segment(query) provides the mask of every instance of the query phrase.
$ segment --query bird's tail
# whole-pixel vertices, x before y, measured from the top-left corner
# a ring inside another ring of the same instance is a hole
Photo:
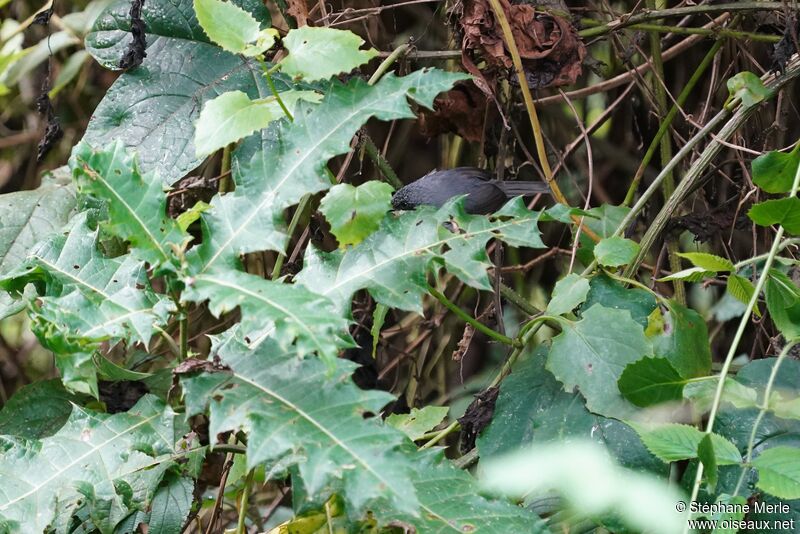
[[[502,189],[505,194],[509,197],[522,196],[530,196],[542,193],[549,193],[550,189],[546,183],[538,181],[499,181],[494,183]]]

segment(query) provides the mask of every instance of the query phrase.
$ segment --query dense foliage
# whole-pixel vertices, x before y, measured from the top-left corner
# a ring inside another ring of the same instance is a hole
[[[800,135],[796,127],[797,13],[776,2],[646,9],[608,20],[609,11],[569,12],[561,2],[524,3],[459,1],[450,10],[464,68],[419,66],[407,44],[378,58],[369,28],[359,34],[335,27],[323,4],[245,0],[94,0],[72,13],[53,12],[51,2],[29,18],[7,16],[0,28],[0,95],[11,109],[24,101],[25,82],[40,64],[48,68],[39,108],[47,127],[34,155],[51,163],[68,150],[68,164],[43,172],[38,187],[8,187],[0,197],[0,356],[21,367],[15,340],[27,340],[54,361],[54,368],[3,382],[0,416],[0,532],[360,532],[681,532],[692,518],[800,522],[800,367],[794,347],[800,339],[800,300],[796,253],[800,231]],[[372,137],[415,123],[419,115],[431,137],[450,129],[445,162],[490,161],[495,172],[538,173],[551,186],[552,200],[538,208],[517,196],[489,216],[467,213],[463,197],[405,212],[391,210],[391,193],[401,182]],[[551,171],[540,91],[598,78],[581,72],[593,53],[615,64],[614,49],[630,39],[625,93],[602,109],[569,105],[548,112],[580,125],[581,134]],[[594,190],[593,142],[615,156],[606,125],[637,81],[655,114],[657,128],[638,133],[651,148],[635,157],[633,178],[612,193]],[[100,95],[81,140],[68,126],[66,140],[53,100],[97,65],[120,73]],[[712,40],[706,54],[674,83],[665,74],[659,33]],[[718,73],[727,42],[775,42],[773,69],[759,76],[743,69]],[[745,124],[769,112],[788,140],[752,150]],[[559,32],[560,54],[536,56],[526,30]],[[677,119],[713,62],[713,79],[700,114]],[[578,144],[587,144],[573,188],[557,174]],[[34,23],[52,26],[49,35],[31,46],[22,37]],[[646,81],[631,75],[635,55],[653,70]],[[468,113],[453,111],[464,98],[486,101]],[[703,512],[680,503],[739,505]],[[690,213],[686,207],[701,197],[710,210]],[[61,51],[69,51],[56,76],[50,72]],[[467,366],[465,362],[478,354],[484,367]],[[774,18],[755,25],[753,11]],[[722,150],[735,154],[730,165],[720,160]],[[364,172],[347,171],[357,156]],[[679,15],[690,25],[665,25]]]

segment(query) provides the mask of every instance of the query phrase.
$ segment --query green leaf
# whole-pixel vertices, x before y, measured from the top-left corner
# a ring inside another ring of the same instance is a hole
[[[681,280],[689,282],[698,282],[703,280],[708,277],[711,277],[715,275],[715,271],[709,271],[701,267],[692,267],[671,274],[667,276],[656,279],[660,282],[663,282],[677,280]]]
[[[752,174],[753,182],[763,190],[769,193],[786,193],[790,192],[800,164],[800,143],[789,153],[784,153],[776,151],[771,151],[756,158],[752,163]]]
[[[368,507],[379,520],[400,520],[415,526],[419,532],[460,533],[474,531],[501,534],[509,532],[543,532],[541,524],[535,515],[503,502],[492,502],[478,495],[472,479],[468,474],[452,466],[439,451],[418,452],[403,434],[374,417],[392,397],[384,392],[361,390],[349,378],[356,364],[342,359],[335,360],[332,371],[316,358],[298,359],[294,353],[284,353],[270,339],[252,351],[230,337],[214,346],[222,364],[229,366],[231,371],[182,375],[181,380],[187,399],[187,412],[196,413],[210,402],[210,436],[236,429],[248,430],[248,467],[266,464],[268,478],[282,477],[286,469],[295,466],[309,502],[324,502],[333,492],[344,496],[348,514],[359,517]]]
[[[227,1],[217,0],[194,0],[193,4],[197,19],[207,36],[224,50],[236,54],[257,55],[270,48],[274,42],[274,35],[271,42],[267,39],[262,49],[258,50],[250,46],[262,36],[259,22],[248,12]]]
[[[728,79],[727,86],[730,95],[729,100],[732,98],[740,98],[744,108],[749,108],[761,102],[770,96],[770,91],[764,85],[760,78],[756,75],[747,71],[743,71]]]
[[[303,270],[294,278],[316,293],[326,296],[344,308],[348,307],[352,296],[356,291],[366,288],[378,302],[394,308],[422,312],[422,296],[427,293],[427,272],[443,263],[448,271],[470,286],[482,289],[492,289],[486,272],[491,265],[486,250],[486,243],[492,238],[501,239],[514,246],[543,247],[537,226],[540,213],[528,210],[518,197],[493,216],[470,215],[464,211],[463,200],[452,200],[437,210],[427,206],[397,215],[386,216],[379,229],[353,248],[326,254],[312,246],[307,249]]]
[[[381,220],[391,208],[391,200],[393,188],[388,184],[377,181],[369,181],[357,187],[347,184],[339,184],[331,188],[327,195],[322,200],[319,209],[331,226],[331,230],[339,242],[341,248],[359,243],[378,228]]]
[[[58,231],[66,224],[73,212],[76,203],[74,187],[67,180],[57,179],[48,179],[38,189],[0,195],[0,275],[6,274],[19,266],[25,259],[33,246],[50,235]]]
[[[409,437],[413,442],[422,439],[425,434],[441,423],[448,414],[449,408],[445,406],[441,407],[435,406],[426,406],[422,409],[412,408],[410,413],[406,414],[392,414],[386,420],[387,424],[399,430]]]
[[[94,111],[84,139],[92,145],[104,145],[119,138],[126,147],[135,149],[142,171],[154,171],[167,184],[172,184],[203,162],[196,155],[193,143],[194,125],[205,102],[227,91],[238,90],[245,92],[252,100],[272,95],[257,62],[226,52],[210,42],[197,21],[191,0],[146,0],[142,10],[142,18],[146,29],[147,55],[141,67],[121,74]],[[119,69],[118,64],[132,38],[130,31],[130,0],[117,0],[99,17],[92,31],[86,38],[86,49],[106,68]],[[257,20],[269,21],[269,13],[261,0],[234,0],[235,4],[250,12]],[[283,91],[291,88],[285,81],[274,75],[277,91]]]
[[[623,396],[637,406],[645,407],[668,401],[681,400],[683,396],[683,389],[686,382],[667,358],[644,358],[626,366],[618,381],[618,387]]]
[[[373,322],[370,330],[370,334],[372,338],[372,357],[373,359],[377,358],[377,348],[380,341],[380,332],[389,309],[386,305],[377,302],[373,315]]]
[[[632,261],[638,253],[640,247],[635,241],[616,236],[603,239],[594,247],[594,255],[600,265],[607,267],[618,267],[626,265]]]
[[[755,291],[755,287],[750,280],[742,276],[732,273],[728,277],[726,287],[727,292],[736,299],[746,305],[750,302]],[[756,316],[761,317],[761,313],[757,302],[753,310]]]
[[[704,319],[696,312],[673,300],[668,300],[662,312],[660,308],[652,313],[660,316],[657,323],[660,327],[656,329],[648,327],[647,335],[652,343],[655,357],[665,357],[683,378],[691,378],[708,375],[711,370],[711,355],[707,327]]]
[[[142,174],[133,155],[129,154],[118,140],[106,149],[94,149],[86,143],[81,143],[74,148],[70,166],[81,193],[91,195],[105,202],[108,208],[109,219],[106,227],[113,234],[131,243],[133,256],[147,262],[159,272],[160,268],[177,269],[178,253],[184,249],[190,238],[186,232],[180,229],[175,220],[168,217],[166,211],[167,200],[162,181],[153,173]]]
[[[779,446],[770,448],[762,452],[752,463],[757,470],[759,475],[757,486],[764,491],[781,499],[800,499],[800,449],[795,447]]]
[[[580,394],[564,391],[562,386],[549,371],[544,368],[546,351],[539,347],[519,363],[501,385],[492,420],[477,439],[477,446],[482,461],[536,443],[560,443],[566,440],[587,439],[601,445],[623,466],[640,471],[648,471],[665,477],[668,473],[668,467],[649,453],[634,430],[623,422],[589,413]]]
[[[378,419],[363,417],[366,412],[376,414],[393,398],[384,392],[360,390],[348,379],[356,364],[339,359],[332,362],[332,373],[318,358],[298,359],[295,354],[286,352],[268,339],[254,351],[230,338],[217,345],[215,352],[230,371],[208,375],[184,376],[181,380],[187,399],[187,409],[210,403],[210,436],[216,436],[221,432],[243,429],[249,433],[247,459],[249,470],[265,462],[268,473],[277,474],[296,464],[307,492],[315,499],[326,500],[332,491],[341,490],[356,514],[383,499],[394,509],[413,513],[418,505],[416,493],[409,479],[412,465],[397,449],[407,441],[402,433],[384,425]]]
[[[692,253],[680,253],[677,255],[688,260],[696,267],[702,268],[704,270],[717,273],[720,272],[730,272],[734,270],[734,265],[730,260],[712,254],[699,252]]]
[[[628,310],[632,319],[644,327],[648,327],[648,318],[656,307],[656,300],[652,292],[637,288],[628,288],[603,273],[591,279],[590,284],[590,291],[585,302],[581,306],[582,312],[599,303],[605,307]]]
[[[194,302],[210,301],[209,310],[217,317],[238,307],[241,312],[241,328],[245,334],[264,329],[285,349],[293,343],[298,354],[304,355],[315,351],[330,361],[335,358],[342,343],[336,343],[336,338],[346,332],[348,321],[339,314],[330,300],[299,285],[273,282],[252,274],[230,270],[200,274],[188,280],[182,297],[185,301]]]
[[[649,430],[644,429],[637,425],[633,425],[647,447],[655,456],[668,463],[697,457],[699,444],[707,434],[694,427],[683,424],[671,423]],[[734,465],[742,462],[742,457],[735,445],[720,435],[712,433],[710,439],[712,440],[715,453],[715,458],[718,465]]]
[[[194,141],[197,158],[204,157],[265,127],[271,122],[286,117],[275,96],[252,100],[242,91],[229,91],[205,103],[196,125]],[[279,94],[284,104],[291,110],[298,101],[318,102],[323,96],[313,91],[299,91],[289,90]]]
[[[296,79],[302,78],[306,81],[325,80],[341,73],[345,73],[369,61],[379,53],[375,49],[359,50],[365,41],[348,30],[338,30],[333,28],[304,26],[291,30],[283,40],[283,45],[288,51],[288,56],[279,63],[281,70]]]
[[[193,494],[195,483],[191,478],[178,476],[172,473],[167,473],[164,478],[168,482],[160,486],[153,497],[148,523],[147,534],[172,534],[182,531],[194,500]]]
[[[712,379],[704,380],[696,382],[690,382],[684,387],[683,394],[686,399],[692,401],[696,409],[699,413],[703,413],[709,410],[714,399],[718,383],[717,376]],[[753,408],[758,406],[757,399],[757,393],[755,389],[744,386],[739,382],[729,377],[726,378],[721,399],[721,403],[728,403],[737,408]]]
[[[553,341],[546,368],[569,390],[577,386],[587,401],[587,406],[592,412],[611,417],[624,418],[636,412],[635,407],[620,394],[616,384],[626,365],[652,354],[652,347],[644,335],[643,328],[632,319],[628,311],[609,308],[596,304],[582,314],[582,320],[576,322],[562,321],[563,330]]]
[[[711,491],[715,491],[719,476],[719,471],[714,448],[714,442],[711,434],[705,434],[698,444],[697,452],[698,458],[704,467],[704,476]]]
[[[89,514],[95,527],[104,532],[111,532],[117,524],[136,509],[146,507],[165,470],[175,465],[176,443],[189,430],[182,418],[157,398],[148,395],[142,398],[129,412],[112,415],[96,413],[74,406],[68,421],[56,434],[38,441],[4,436],[0,438],[0,447],[4,460],[0,469],[0,529],[16,532],[42,532],[51,527],[65,532],[74,513],[82,511]]]
[[[590,284],[588,280],[575,274],[571,273],[557,282],[554,288],[552,298],[548,304],[546,312],[551,315],[561,315],[571,311],[585,301],[590,290]]]
[[[178,226],[182,231],[186,232],[190,226],[200,218],[200,214],[210,208],[210,204],[203,201],[198,201],[195,205],[179,215],[176,219]]]
[[[792,340],[800,337],[800,292],[789,277],[779,271],[771,269],[765,285],[765,297],[770,316],[776,327],[787,340]]]
[[[795,235],[800,234],[800,198],[793,197],[779,199],[769,200],[756,204],[749,210],[748,215],[755,223],[761,226],[768,226],[779,224],[784,227],[785,231],[790,234]]]
[[[152,376],[152,373],[143,373],[130,370],[120,366],[98,353],[93,354],[93,360],[98,373],[103,379],[111,381],[133,381],[142,380]]]
[[[7,401],[0,412],[0,435],[11,435],[27,439],[39,439],[53,435],[65,424],[72,411],[72,401],[78,400],[76,396],[66,391],[60,381],[56,379],[33,382],[21,388]]]
[[[681,530],[686,518],[681,514],[675,513],[675,503],[681,499],[681,494],[658,479],[621,468],[615,463],[598,446],[581,441],[567,443],[556,443],[531,447],[485,462],[483,484],[486,489],[516,497],[540,497],[552,494],[553,489],[566,500],[571,510],[579,511],[584,517],[601,517],[610,513],[620,517],[633,532],[647,532],[657,534],[672,534]],[[629,531],[621,528],[615,531]]]
[[[97,249],[99,230],[90,230],[87,226],[87,211],[73,218],[73,225],[67,235],[58,234],[34,247],[24,266],[0,281],[0,287],[17,291],[34,281],[40,288],[36,306],[32,309],[33,329],[42,344],[56,353],[56,361],[65,384],[71,390],[97,395],[91,354],[103,341],[124,339],[145,344],[160,325],[164,325],[173,306],[169,301],[153,292],[147,280],[145,265],[128,255],[111,259],[103,256]]]
[[[283,209],[297,203],[304,195],[328,189],[331,184],[326,174],[326,164],[331,157],[349,151],[351,138],[367,120],[374,116],[382,120],[409,118],[414,116],[407,99],[411,97],[422,106],[430,107],[436,95],[465,76],[432,70],[415,72],[400,79],[390,74],[371,87],[357,77],[346,85],[334,84],[324,101],[310,112],[302,102],[298,107],[293,123],[276,122],[261,134],[266,137],[265,146],[245,162],[237,157],[233,176],[236,183],[235,192],[213,197],[211,209],[203,214],[203,243],[189,254],[190,269],[197,274],[222,265],[239,268],[239,254],[265,250],[283,251],[287,238],[283,230]]]

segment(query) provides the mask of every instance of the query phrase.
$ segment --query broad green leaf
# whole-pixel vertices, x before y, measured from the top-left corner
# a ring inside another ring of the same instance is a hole
[[[147,281],[145,265],[128,255],[111,259],[103,256],[97,249],[99,230],[90,230],[86,223],[88,212],[83,212],[73,219],[73,224],[67,235],[58,234],[34,247],[24,265],[0,281],[0,287],[18,291],[31,282],[36,282],[40,289],[40,296],[32,309],[33,329],[42,344],[56,353],[56,363],[62,373],[62,380],[69,389],[97,395],[91,354],[103,341],[125,339],[132,343],[139,342],[146,345],[157,328],[165,323],[172,306],[170,302],[152,291]]]
[[[141,173],[135,157],[127,153],[121,142],[117,141],[107,148],[95,149],[85,143],[81,143],[74,148],[70,165],[80,192],[102,200],[108,207],[107,229],[113,234],[129,242],[132,247],[132,254],[137,258],[147,262],[158,272],[161,268],[174,269],[178,267],[180,253],[191,237],[177,226],[176,221],[167,216],[166,209],[167,201],[162,182],[154,173]]]
[[[634,430],[623,422],[590,413],[585,407],[581,394],[564,391],[562,386],[544,366],[546,353],[543,349],[538,349],[518,364],[501,385],[492,420],[478,438],[477,443],[481,461],[536,443],[548,443],[579,439],[591,440],[602,446],[623,466],[664,476],[668,475],[668,467],[649,453]]]
[[[726,285],[726,291],[736,299],[744,304],[749,304],[755,291],[755,287],[750,280],[737,274],[731,273],[728,277]],[[757,302],[753,310],[757,317],[761,317],[761,313]]]
[[[771,226],[777,224],[783,226],[786,232],[793,235],[800,235],[800,198],[793,197],[779,199],[769,200],[756,204],[749,210],[748,215],[755,223],[761,226]]]
[[[460,534],[467,532],[476,532],[491,534],[550,534],[549,530],[541,519],[531,511],[511,504],[504,500],[494,500],[484,497],[484,493],[475,479],[462,469],[458,469],[445,458],[443,451],[425,451],[414,456],[415,469],[411,476],[420,504],[420,513],[418,517],[411,516],[401,517],[402,521],[416,526],[416,532],[423,533]],[[397,517],[397,513],[392,510],[385,510],[384,516]]]
[[[791,189],[800,164],[800,143],[789,153],[772,151],[757,157],[752,163],[752,174],[753,182],[763,190],[769,193],[788,193]]]
[[[552,297],[548,304],[546,312],[551,315],[561,315],[569,312],[584,302],[590,290],[590,284],[588,280],[580,276],[570,273],[555,284]]]
[[[274,326],[271,336],[286,350],[293,342],[296,351],[301,355],[316,352],[330,360],[335,358],[340,347],[335,340],[346,332],[348,321],[339,315],[330,300],[299,285],[273,282],[251,274],[230,270],[200,274],[188,280],[182,299],[191,302],[210,301],[209,310],[217,317],[238,307],[242,314],[241,323],[242,331],[246,334]]]
[[[713,401],[718,385],[717,376],[711,379],[687,383],[683,390],[684,398],[691,401],[698,412],[703,413],[709,410]],[[737,408],[753,408],[758,406],[757,399],[757,390],[745,386],[732,378],[726,377],[721,400],[722,403],[728,403]]]
[[[233,193],[214,196],[211,209],[203,214],[203,243],[190,254],[190,267],[193,272],[200,273],[219,266],[238,267],[240,254],[264,250],[283,251],[287,238],[283,230],[283,210],[296,203],[305,195],[328,189],[331,184],[326,174],[326,164],[330,158],[349,150],[351,138],[365,122],[373,116],[382,120],[409,118],[414,116],[407,99],[412,98],[421,105],[430,107],[436,95],[464,76],[433,70],[422,70],[401,78],[388,74],[372,87],[356,77],[346,85],[335,84],[324,100],[311,111],[302,103],[298,106],[294,122],[276,122],[261,134],[267,138],[264,149],[256,151],[249,161],[243,162],[237,158],[233,176],[237,186]]]
[[[644,358],[626,366],[618,381],[618,387],[623,396],[637,406],[644,407],[654,405],[668,401],[677,401],[682,400],[685,381],[667,358],[659,358]]]
[[[751,72],[743,71],[728,79],[727,86],[730,95],[728,100],[735,98],[740,98],[744,108],[752,107],[769,97],[771,91],[766,88],[760,78]]]
[[[356,365],[344,360],[334,360],[332,370],[316,358],[298,359],[295,353],[287,353],[269,339],[253,351],[230,338],[218,344],[215,350],[222,364],[231,368],[229,372],[183,376],[181,380],[187,399],[187,410],[210,403],[210,436],[216,436],[223,431],[245,429],[248,433],[247,468],[265,463],[270,477],[278,475],[291,466],[297,466],[307,492],[316,500],[326,500],[333,491],[341,491],[356,516],[381,500],[395,510],[413,514],[419,503],[409,477],[415,466],[398,450],[408,440],[401,432],[386,426],[377,418],[364,418],[365,412],[376,414],[393,398],[384,392],[360,390],[349,378]]]
[[[648,326],[648,318],[656,307],[656,300],[653,294],[643,289],[635,288],[627,288],[615,280],[603,274],[601,274],[592,278],[590,282],[590,291],[585,302],[581,306],[581,313],[598,303],[608,308],[628,310],[633,320],[644,327]]]
[[[625,206],[617,206],[606,204],[587,210],[586,214],[583,219],[583,223],[598,236],[602,238],[607,238],[612,236],[630,209]],[[580,247],[577,252],[577,257],[583,264],[588,265],[594,261],[593,249],[596,245],[595,241],[582,232],[580,236]],[[574,232],[574,222],[570,219],[572,223]]]
[[[449,408],[445,406],[441,407],[437,406],[426,406],[422,409],[412,408],[410,413],[406,414],[392,414],[386,420],[387,424],[399,430],[405,434],[413,441],[419,440],[428,432],[441,423],[448,414]]]
[[[135,149],[143,172],[155,171],[166,184],[173,184],[202,162],[196,155],[193,143],[194,125],[206,101],[230,90],[242,90],[252,99],[268,97],[272,93],[261,75],[261,67],[254,61],[226,52],[210,42],[197,21],[191,0],[146,0],[142,10],[142,18],[146,26],[147,55],[141,67],[123,73],[111,87],[94,112],[84,139],[94,145],[104,145],[119,138],[126,147]],[[131,40],[130,27],[130,0],[115,0],[99,18],[86,40],[86,49],[106,68],[118,69],[119,61]],[[269,21],[269,13],[261,0],[233,0],[235,4],[250,12],[257,20]],[[277,90],[283,91],[291,88],[284,80],[274,75]]]
[[[777,328],[786,339],[791,340],[800,337],[800,291],[788,276],[774,269],[769,272],[765,287],[765,296],[769,314]]]
[[[33,382],[25,386],[16,392],[4,405],[0,413],[0,435],[15,436],[27,439],[40,439],[54,434],[65,424],[73,409],[72,402],[79,399],[75,396],[66,391],[60,381],[56,379]]]
[[[379,53],[375,49],[359,50],[364,43],[362,38],[347,30],[339,30],[334,28],[305,26],[291,30],[283,40],[283,45],[288,51],[288,56],[279,63],[281,70],[294,78],[308,81],[325,80],[341,73],[345,73],[369,61]]]
[[[284,353],[270,339],[253,351],[229,338],[216,344],[215,352],[230,370],[208,374],[184,373],[181,382],[187,397],[187,412],[196,413],[210,402],[210,435],[236,429],[248,430],[248,467],[266,464],[268,478],[281,477],[287,468],[295,466],[309,502],[325,502],[334,491],[344,497],[348,514],[359,517],[368,507],[379,520],[400,520],[416,527],[418,532],[459,533],[475,531],[500,534],[511,532],[543,533],[537,516],[506,503],[490,501],[478,495],[472,477],[449,464],[440,451],[418,452],[403,434],[367,414],[377,414],[392,397],[383,392],[360,390],[349,378],[356,365],[340,358],[336,360],[332,371],[316,358],[298,359],[294,353]]]
[[[391,208],[391,200],[393,188],[388,184],[377,181],[369,181],[357,187],[347,184],[339,184],[331,188],[327,195],[322,200],[319,209],[331,226],[331,231],[336,237],[341,248],[358,244],[377,229],[381,220]]]
[[[795,447],[779,446],[762,451],[752,463],[758,472],[759,478],[757,486],[764,491],[781,499],[800,499],[800,449]]]
[[[53,178],[46,180],[38,189],[0,195],[0,275],[10,272],[24,261],[33,246],[50,235],[58,231],[66,224],[72,213],[76,203],[74,187],[67,180]]]
[[[635,406],[621,396],[616,384],[626,365],[652,354],[652,346],[644,335],[643,328],[632,319],[628,311],[609,308],[596,304],[582,314],[582,320],[575,322],[562,320],[563,330],[553,341],[548,358],[547,367],[564,385],[567,390],[577,387],[586,399],[587,408],[592,412],[610,417],[625,418],[636,412]]]
[[[254,53],[250,45],[254,43],[259,39],[261,30],[259,22],[248,12],[230,2],[221,0],[194,0],[193,5],[196,16],[199,23],[208,37],[223,49],[234,54],[257,55],[271,47],[272,43],[268,41],[264,43],[266,47],[259,51]]]
[[[173,473],[167,473],[164,478],[168,482],[160,486],[153,497],[147,525],[147,534],[172,534],[182,531],[189,513],[191,511],[194,498],[193,494],[195,483],[191,478],[178,476]]]
[[[699,444],[707,434],[692,426],[674,423],[669,423],[651,430],[644,429],[637,425],[633,425],[647,447],[655,456],[668,463],[697,457]],[[710,433],[717,465],[732,465],[741,463],[742,457],[735,445],[719,434]]]
[[[486,243],[492,238],[497,238],[515,246],[543,247],[537,226],[540,213],[527,210],[521,200],[517,197],[491,217],[466,214],[461,200],[451,201],[437,210],[428,206],[384,218],[379,229],[357,245],[344,251],[325,253],[313,247],[308,248],[304,262],[304,269],[295,277],[297,281],[315,292],[328,297],[343,308],[348,307],[352,296],[356,291],[366,288],[377,301],[388,306],[422,313],[422,297],[427,291],[427,274],[430,269],[443,263],[449,272],[471,286],[482,289],[491,289],[486,270],[491,266],[486,250]]]
[[[681,280],[689,282],[698,282],[703,280],[708,277],[713,277],[716,273],[713,271],[709,271],[701,267],[692,267],[671,274],[667,276],[659,278],[658,281],[661,282],[677,280]]]
[[[716,455],[714,447],[714,441],[711,434],[705,434],[698,444],[697,451],[698,458],[704,467],[704,476],[711,491],[715,489],[718,481],[719,473],[719,468],[716,459]]]
[[[607,267],[618,267],[626,265],[632,261],[638,253],[640,247],[635,241],[616,236],[603,239],[594,247],[594,255],[600,265]]]
[[[653,328],[649,325],[646,334],[652,343],[655,356],[667,359],[683,378],[691,378],[708,375],[711,370],[711,353],[706,323],[698,313],[673,300],[668,300],[665,308],[657,308],[652,315],[658,315],[658,320],[654,322],[659,327]]]
[[[734,270],[734,265],[730,260],[712,254],[699,252],[692,253],[680,253],[677,255],[688,260],[696,267],[702,268],[707,271],[718,272],[730,272]]]
[[[0,466],[0,530],[23,533],[40,533],[51,527],[65,532],[73,513],[82,511],[89,514],[96,528],[103,532],[112,532],[117,524],[137,508],[147,506],[166,469],[175,465],[176,444],[189,429],[178,414],[155,397],[149,395],[142,398],[129,412],[112,415],[92,412],[75,405],[67,422],[56,434],[37,441],[5,436],[0,437],[0,447],[4,460]]]
[[[129,370],[114,363],[99,353],[93,354],[93,361],[100,377],[106,380],[113,381],[133,381],[142,380],[152,376],[152,373],[145,373]]]
[[[242,91],[229,91],[205,103],[196,125],[194,143],[197,157],[204,157],[267,126],[270,122],[284,118],[285,114],[274,96],[252,100]],[[298,91],[291,90],[278,93],[285,106],[291,110],[299,100],[318,102],[323,96],[312,91]]]
[[[675,513],[675,503],[683,498],[680,493],[656,478],[624,469],[614,463],[602,449],[593,444],[581,440],[568,443],[558,443],[534,446],[485,462],[484,468],[483,487],[491,491],[500,492],[517,498],[548,495],[553,489],[568,502],[572,510],[578,511],[583,517],[595,517],[611,514],[621,518],[634,532],[647,532],[657,534],[673,534],[680,531],[686,519],[684,514]]]

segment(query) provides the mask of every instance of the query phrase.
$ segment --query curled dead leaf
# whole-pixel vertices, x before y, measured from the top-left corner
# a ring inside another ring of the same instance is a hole
[[[586,49],[573,25],[567,19],[543,12],[537,12],[535,6],[528,4],[512,4],[507,0],[499,0],[509,24],[520,55],[527,82],[531,88],[556,87],[574,84],[581,73],[583,60],[586,55]],[[462,41],[462,61],[466,69],[478,79],[477,84],[484,91],[493,85],[494,78],[499,70],[513,68],[512,58],[505,44],[501,26],[495,17],[488,0],[460,0],[451,12],[458,17],[456,30]],[[486,62],[482,69],[477,66],[480,61]]]
[[[487,96],[470,80],[469,82],[459,83],[451,90],[441,94],[435,99],[433,111],[422,109],[419,116],[419,125],[422,134],[428,137],[432,137],[444,133],[456,133],[468,141],[475,142],[480,142],[482,135],[485,120],[492,120],[491,116],[487,118]],[[495,107],[491,106],[488,111],[492,115],[496,112]]]

